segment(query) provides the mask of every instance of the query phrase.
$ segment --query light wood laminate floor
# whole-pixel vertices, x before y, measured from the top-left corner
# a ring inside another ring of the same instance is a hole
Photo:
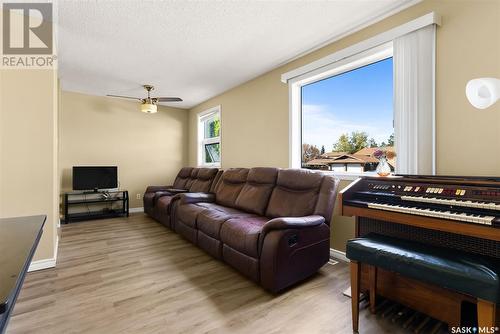
[[[279,295],[270,294],[225,264],[214,259],[176,234],[139,212],[127,218],[118,218],[63,225],[56,268],[29,273],[26,279],[7,330],[8,334],[21,333],[286,333],[351,333],[350,299],[341,294],[349,285],[348,265],[344,263],[324,266],[313,278]],[[360,322],[361,333],[401,333],[400,327],[362,310]]]

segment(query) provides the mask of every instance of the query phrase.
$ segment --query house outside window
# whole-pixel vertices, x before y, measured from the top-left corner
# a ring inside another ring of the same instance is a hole
[[[208,167],[221,167],[221,112],[220,105],[198,114],[198,165]]]

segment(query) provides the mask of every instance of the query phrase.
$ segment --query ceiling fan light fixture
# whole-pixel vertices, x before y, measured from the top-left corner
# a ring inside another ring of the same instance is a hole
[[[150,85],[142,85],[147,92],[147,97],[145,98],[127,96],[119,95],[108,95],[106,96],[121,98],[137,100],[141,102],[140,106],[140,110],[145,113],[157,113],[157,102],[181,102],[183,99],[176,97],[151,97],[150,92],[154,90],[154,86]]]
[[[156,105],[152,103],[144,103],[142,104],[141,105],[141,111],[145,113],[156,113],[157,111],[157,105]]]

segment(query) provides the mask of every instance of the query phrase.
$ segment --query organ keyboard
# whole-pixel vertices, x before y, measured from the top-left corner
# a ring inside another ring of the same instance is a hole
[[[500,241],[500,234],[498,229],[500,225],[500,178],[489,178],[473,177],[469,178],[455,177],[423,176],[411,176],[377,177],[362,177],[341,192],[344,215],[371,217],[381,219],[411,224],[413,218],[421,223],[416,226],[422,226],[427,218],[432,218],[434,224],[438,224],[436,218],[441,226],[434,228],[451,232],[457,232],[456,227],[453,223],[478,225],[491,230],[487,233],[483,230],[478,230],[470,235],[482,237],[486,234],[491,234],[490,239]],[[397,214],[412,215],[406,219],[400,216],[392,216]],[[368,210],[376,210],[386,214],[376,214]],[[428,228],[433,228],[430,220]],[[468,231],[472,231],[469,226]]]
[[[412,214],[439,218],[473,223],[487,225],[492,225],[495,218],[494,216],[474,215],[475,214],[466,213],[454,212],[442,210],[430,209],[429,208],[425,209],[413,206],[401,205],[388,204],[374,203],[368,203],[368,207],[371,208],[389,211],[399,212],[408,214]]]

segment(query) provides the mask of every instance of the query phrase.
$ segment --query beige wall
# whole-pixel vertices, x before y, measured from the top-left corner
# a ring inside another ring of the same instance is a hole
[[[487,76],[500,77],[500,1],[458,1],[444,0],[436,1],[426,0],[408,9],[248,82],[230,90],[191,109],[189,117],[189,164],[196,165],[196,113],[220,104],[222,109],[222,167],[288,166],[288,87],[280,81],[281,74],[306,64],[430,12],[435,11],[442,15],[442,25],[437,31],[436,80],[437,168],[438,174],[489,175],[500,176],[500,103],[484,111],[476,110],[468,103],[464,94],[466,84],[469,79]],[[353,234],[352,220],[336,215],[333,222],[332,243],[337,249],[343,249],[346,238]]]
[[[44,231],[33,260],[50,259],[54,258],[54,251],[56,243],[56,229],[58,216],[57,147],[57,85],[56,70],[0,70],[0,160],[0,217],[8,217],[43,214],[47,215]]]
[[[131,199],[130,208],[142,207],[142,199],[137,199],[137,193],[142,195],[147,185],[171,183],[179,169],[187,163],[187,110],[159,106],[157,114],[146,114],[139,111],[138,103],[121,99],[93,96],[63,91],[61,95],[60,126],[60,169],[62,177],[61,191],[72,190],[71,168],[75,165],[118,165],[120,188],[128,190]]]

